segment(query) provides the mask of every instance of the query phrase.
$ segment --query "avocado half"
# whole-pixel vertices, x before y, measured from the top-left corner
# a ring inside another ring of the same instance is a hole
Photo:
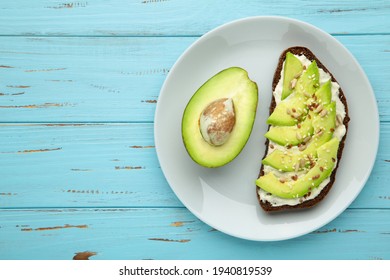
[[[221,71],[205,82],[194,94],[185,108],[182,120],[182,136],[185,147],[191,158],[197,163],[202,166],[211,168],[223,166],[231,161],[241,152],[248,140],[252,130],[256,114],[258,99],[258,91],[257,84],[249,79],[248,74],[244,69],[237,67],[232,67]],[[223,145],[217,146],[212,145],[205,141],[200,130],[200,116],[205,108],[214,101],[223,98],[231,98],[233,102],[235,114],[235,124],[228,139]]]

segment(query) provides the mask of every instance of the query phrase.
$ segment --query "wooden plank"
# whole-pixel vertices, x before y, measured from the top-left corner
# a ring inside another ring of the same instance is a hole
[[[160,89],[171,67],[183,51],[198,38],[60,38],[0,37],[0,113],[2,122],[88,122],[125,121],[152,122]],[[390,121],[389,96],[387,92],[387,79],[390,75],[390,55],[389,48],[390,40],[390,36],[343,36],[337,37],[356,57],[366,72],[373,86],[378,102],[382,121]],[[347,93],[349,97],[354,93]]]
[[[382,67],[380,66],[383,62],[390,63],[390,36],[377,36],[375,39],[370,36],[342,37],[336,37],[340,42],[346,46],[356,58],[365,72],[373,88],[377,101],[380,119],[382,121],[390,121],[390,107],[388,106],[389,102],[386,86],[386,82],[390,74],[390,70],[378,71]],[[349,98],[354,98],[353,93],[349,93]],[[376,39],[383,40],[380,44]],[[370,43],[371,39],[375,40]]]
[[[0,114],[3,121],[148,121],[152,121],[159,92],[167,73],[174,62],[180,54],[196,38],[178,38],[172,41],[167,38],[0,38],[0,52],[2,56],[0,71]]]
[[[26,125],[11,124],[0,126],[0,207],[165,207],[181,207],[182,205],[170,189],[161,171],[156,155],[153,136],[153,124],[30,124]],[[362,193],[351,207],[356,208],[390,208],[390,196],[388,171],[390,163],[390,146],[385,144],[390,142],[390,123],[381,123],[381,144],[375,166],[371,176]]]
[[[239,1],[225,1],[221,0],[213,1],[201,0],[181,1],[159,0],[142,0],[134,1],[118,0],[109,3],[103,0],[81,1],[69,1],[51,0],[25,1],[2,1],[0,12],[0,34],[15,35],[54,35],[58,36],[69,35],[137,36],[166,35],[198,35],[227,22],[248,16],[269,15],[286,16],[309,22],[331,33],[367,33],[388,32],[388,20],[390,13],[390,6],[387,0],[365,1],[361,0],[353,1],[326,1],[311,3],[303,0],[295,1],[279,1],[275,2],[250,0],[243,3]]]
[[[153,124],[58,124],[46,125],[13,125],[0,127],[1,142],[0,153],[0,207],[19,207],[42,206],[61,207],[89,205],[94,206],[155,206],[182,206],[170,189],[162,173],[156,156],[153,137]],[[43,200],[42,197],[51,197]]]
[[[347,210],[332,222],[317,231],[292,240],[276,242],[256,242],[237,239],[217,231],[200,221],[184,208],[172,209],[57,209],[1,210],[0,235],[0,259],[72,259],[77,253],[84,252],[84,257],[90,255],[90,260],[107,259],[376,259],[390,259],[390,229],[389,210]]]

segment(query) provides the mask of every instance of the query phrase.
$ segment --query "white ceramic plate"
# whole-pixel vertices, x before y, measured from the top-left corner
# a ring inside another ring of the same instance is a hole
[[[266,241],[294,238],[318,229],[334,219],[348,207],[360,192],[368,178],[374,164],[379,141],[379,120],[377,107],[373,91],[367,77],[358,63],[348,50],[330,35],[309,24],[291,19],[279,17],[252,17],[228,23],[209,32],[200,38],[185,51],[171,70],[161,90],[155,116],[155,142],[158,158],[164,174],[173,191],[185,206],[197,217],[212,227],[229,235],[251,240]],[[279,56],[284,49],[297,45],[308,47],[333,74],[340,84],[347,98],[351,120],[343,156],[337,174],[335,184],[325,199],[317,206],[307,211],[270,214],[264,213],[257,202],[255,181],[258,175],[265,146],[266,121],[272,93],[271,88],[272,79]],[[239,156],[226,166],[215,169],[204,168],[194,163],[188,155],[183,144],[181,134],[181,121],[184,108],[195,91],[207,80],[219,71],[232,66],[238,66],[247,70],[251,79],[257,83],[259,88],[259,104],[253,131],[247,144]]]

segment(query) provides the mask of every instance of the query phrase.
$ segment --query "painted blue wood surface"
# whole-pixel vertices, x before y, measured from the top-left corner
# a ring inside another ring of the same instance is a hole
[[[127,122],[132,121],[153,122],[155,108],[160,89],[169,70],[181,53],[195,41],[196,37],[179,37],[169,38],[165,37],[129,38],[79,38],[60,37],[52,38],[20,37],[0,37],[0,52],[2,59],[0,65],[0,113],[2,122],[84,122],[97,121],[101,122],[114,121]],[[335,37],[354,54],[366,72],[371,82],[377,98],[382,120],[390,121],[389,100],[387,80],[390,75],[390,36],[370,35],[372,36],[339,36]]]
[[[390,181],[388,176],[390,164],[390,119],[388,85],[390,74],[390,4],[386,1],[325,1],[321,2],[295,1],[180,1],[171,0],[107,1],[100,0],[70,2],[54,0],[24,1],[1,1],[0,6],[0,259],[72,259],[78,252],[90,252],[90,259],[390,259]],[[162,173],[156,155],[153,137],[153,118],[160,89],[168,72],[180,54],[205,32],[231,20],[254,15],[283,15],[306,21],[332,34],[352,52],[361,64],[372,84],[378,102],[381,124],[381,141],[373,172],[361,194],[343,214],[319,230],[295,239],[279,242],[251,242],[228,236],[211,228],[192,215],[173,194]]]
[[[100,0],[77,1],[43,0],[29,1],[2,1],[0,12],[0,34],[13,35],[33,35],[126,36],[133,36],[200,35],[226,22],[249,16],[264,15],[272,15],[293,17],[313,24],[331,33],[345,34],[356,33],[388,33],[390,5],[386,0],[325,1],[285,0],[280,1],[252,0],[239,1],[231,0],[188,0],[184,1],[176,0],[116,0],[112,1]]]
[[[1,234],[9,238],[0,240],[0,259],[10,258],[15,259],[31,258],[38,259],[72,259],[77,252],[92,252],[97,254],[90,259],[390,259],[390,222],[388,210],[347,210],[338,218],[325,227],[304,236],[291,240],[276,242],[257,242],[238,239],[219,232],[201,222],[185,209],[181,208],[117,209],[98,209],[62,209],[6,210],[0,211],[2,217]]]

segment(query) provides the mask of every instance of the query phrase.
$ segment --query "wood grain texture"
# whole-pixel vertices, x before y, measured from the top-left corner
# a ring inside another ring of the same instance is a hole
[[[183,208],[173,209],[157,209],[48,209],[4,210],[0,211],[2,218],[0,225],[0,246],[10,250],[0,250],[0,259],[20,259],[27,256],[34,259],[71,259],[80,252],[93,252],[94,255],[89,254],[90,260],[107,259],[390,259],[390,229],[389,210],[348,210],[329,224],[310,234],[292,240],[277,242],[257,242],[241,240],[224,234],[206,225]],[[42,229],[26,231],[25,228]],[[181,226],[171,224],[179,222]]]
[[[0,39],[0,52],[3,66],[0,70],[1,81],[0,86],[0,113],[3,121],[71,121],[152,121],[160,88],[170,68],[180,54],[196,38],[178,38],[171,42],[168,38],[38,38],[4,38]]]
[[[267,15],[288,16],[309,22],[331,33],[343,34],[348,33],[368,33],[389,32],[388,23],[390,12],[389,2],[385,0],[363,1],[336,1],[308,2],[304,0],[294,1],[283,0],[275,2],[263,0],[259,1],[253,0],[242,1],[222,0],[213,1],[201,0],[179,1],[175,0],[165,1],[156,1],[140,0],[136,1],[118,0],[108,2],[103,0],[81,1],[67,1],[51,0],[25,1],[7,1],[1,5],[0,14],[0,34],[65,36],[74,35],[105,36],[160,36],[199,35],[226,22],[249,16]]]
[[[93,121],[106,122],[124,121],[143,122],[152,122],[160,89],[170,69],[182,52],[194,42],[197,38],[80,38],[58,38],[0,37],[0,53],[2,57],[0,72],[0,113],[2,122],[89,122]],[[389,98],[387,91],[387,77],[390,77],[390,54],[389,50],[390,35],[386,36],[343,36],[337,37],[356,57],[369,77],[377,98],[382,121],[390,121]]]
[[[178,207],[182,206],[167,184],[159,165],[154,147],[153,124],[103,124],[9,124],[0,126],[0,179],[0,208],[9,207],[99,207]],[[350,207],[355,208],[390,208],[390,196],[388,171],[390,164],[390,150],[388,145],[381,145],[373,172],[362,193]],[[381,143],[390,143],[390,123],[381,123]],[[48,196],[51,199],[41,199]]]
[[[83,1],[29,0],[0,2],[0,259],[216,259],[390,259],[390,196],[388,171],[390,164],[390,117],[388,87],[390,72],[390,3],[384,0],[366,1],[277,1],[207,1],[101,0]],[[378,104],[381,123],[380,147],[373,171],[364,189],[351,206],[332,222],[313,233],[291,240],[278,242],[251,242],[226,235],[206,225],[184,208],[167,184],[157,160],[153,137],[154,113],[161,86],[175,61],[199,36],[224,23],[241,18],[259,15],[287,16],[308,22],[332,34],[352,52],[364,69],[373,87]]]
[[[154,146],[153,131],[153,124],[36,124],[20,125],[12,125],[0,126],[0,172],[0,207],[54,207],[85,206],[92,207],[121,206],[182,206],[170,189],[160,169]],[[51,199],[41,199],[48,196]]]

